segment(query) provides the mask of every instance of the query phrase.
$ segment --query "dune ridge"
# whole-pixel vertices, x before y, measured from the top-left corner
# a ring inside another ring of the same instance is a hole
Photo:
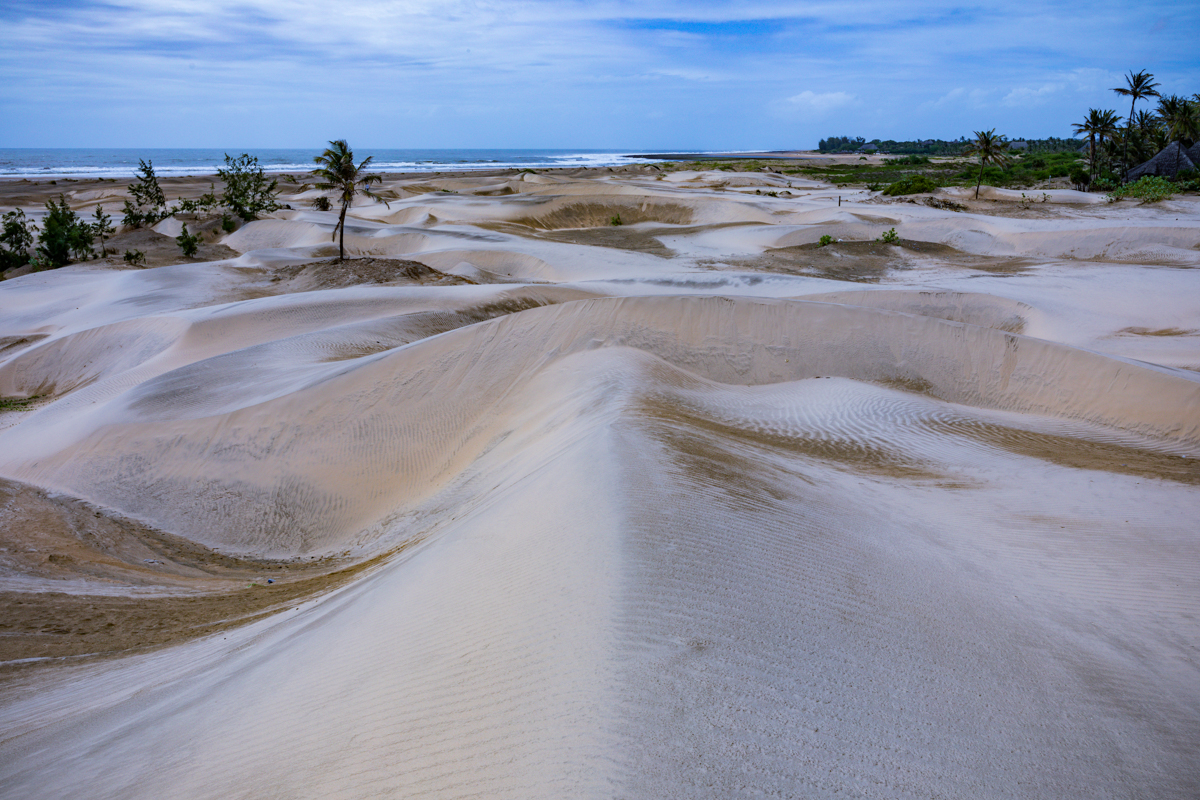
[[[220,238],[239,257],[134,271],[99,262],[0,282],[0,595],[12,610],[0,629],[0,797],[703,797],[768,796],[1190,798],[1200,792],[1200,547],[1200,302],[1193,290],[1200,208],[1187,198],[1157,210],[1057,195],[1033,216],[1002,192],[966,213],[851,193],[773,173],[604,171],[388,178],[389,205],[355,205],[347,227],[347,264],[331,264],[333,212],[284,210]],[[71,199],[82,207],[116,197],[83,189]],[[893,226],[905,245],[872,241]]]

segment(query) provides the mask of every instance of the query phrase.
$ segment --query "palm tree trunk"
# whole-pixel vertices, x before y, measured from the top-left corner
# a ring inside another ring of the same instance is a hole
[[[1090,155],[1090,177],[1092,182],[1095,182],[1096,159],[1096,151],[1095,134],[1093,133],[1089,135]]]
[[[344,243],[345,221],[349,203],[347,202],[343,202],[340,216],[338,226],[340,234],[339,239],[339,260],[344,261]]]
[[[1123,153],[1123,175],[1129,171],[1128,152],[1129,139],[1131,134],[1134,110],[1135,105],[1138,98],[1135,94],[1131,105],[1131,110],[1127,126],[1127,133],[1124,144]]]
[[[980,187],[985,164],[985,163],[981,157],[981,165],[979,175],[977,181],[977,186],[975,195],[975,199],[978,200]]]

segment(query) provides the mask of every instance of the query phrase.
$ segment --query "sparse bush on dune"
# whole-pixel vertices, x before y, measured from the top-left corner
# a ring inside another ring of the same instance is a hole
[[[139,159],[138,180],[127,187],[133,201],[126,200],[123,209],[124,213],[123,224],[137,229],[143,226],[151,226],[170,216],[165,195],[159,184],[151,162]]]
[[[3,225],[0,236],[0,272],[29,263],[31,257],[29,251],[33,247],[36,228],[28,220],[22,209],[17,209],[3,215],[2,219]]]
[[[233,213],[246,221],[256,220],[260,214],[272,212],[281,208],[278,202],[277,180],[267,178],[256,157],[244,153],[236,159],[225,153],[225,169],[218,169],[218,174],[226,184],[220,202]]]
[[[185,257],[193,257],[196,253],[201,240],[199,235],[194,235],[189,233],[186,224],[183,225],[181,235],[175,239]]]
[[[882,193],[888,196],[897,196],[920,193],[927,193],[935,191],[939,186],[927,176],[917,174],[908,176],[887,186]]]
[[[83,260],[93,255],[92,246],[94,235],[92,227],[79,218],[66,203],[64,196],[60,195],[58,202],[51,200],[46,202],[47,214],[44,219],[38,242],[37,254],[40,262],[47,268],[57,268],[70,263],[73,257],[77,260]]]
[[[1177,191],[1177,187],[1165,178],[1157,176],[1145,176],[1134,182],[1124,185],[1113,190],[1108,196],[1109,201],[1113,202],[1125,198],[1131,198],[1140,200],[1144,203],[1156,203],[1168,198]]]

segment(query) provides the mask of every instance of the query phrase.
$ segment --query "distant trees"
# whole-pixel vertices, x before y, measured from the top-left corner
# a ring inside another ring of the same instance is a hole
[[[978,199],[979,191],[985,166],[990,163],[1001,167],[1009,162],[1010,156],[1008,152],[1009,144],[1004,137],[995,135],[995,128],[988,131],[974,131],[975,139],[969,142],[964,150],[964,155],[973,156],[978,156],[980,160],[980,169],[977,181],[975,199]]]
[[[1094,181],[1096,176],[1097,158],[1097,138],[1102,146],[1104,141],[1115,133],[1120,119],[1113,110],[1106,110],[1090,109],[1087,117],[1080,123],[1076,123],[1073,128],[1076,135],[1087,135],[1089,143],[1089,161],[1090,177]]]
[[[364,172],[373,157],[369,156],[355,166],[353,153],[345,140],[332,140],[322,154],[313,158],[318,167],[311,173],[320,179],[315,185],[320,190],[334,192],[341,207],[339,218],[331,238],[339,240],[339,259],[344,260],[344,234],[347,211],[356,196],[362,194],[386,205],[386,201],[372,191],[371,185],[382,182],[382,175]]]

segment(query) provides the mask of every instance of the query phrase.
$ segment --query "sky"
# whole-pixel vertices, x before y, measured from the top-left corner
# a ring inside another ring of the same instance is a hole
[[[709,2],[697,0],[0,0],[0,147],[242,147],[316,148],[341,137],[361,148],[623,148],[646,151],[815,148],[819,139],[833,134],[887,139],[954,138],[990,128],[1013,138],[1063,136],[1094,107],[1128,114],[1128,102],[1111,91],[1128,71],[1151,71],[1165,93],[1200,93],[1200,3],[1157,0],[1010,0],[1006,3],[860,0],[829,2]]]

